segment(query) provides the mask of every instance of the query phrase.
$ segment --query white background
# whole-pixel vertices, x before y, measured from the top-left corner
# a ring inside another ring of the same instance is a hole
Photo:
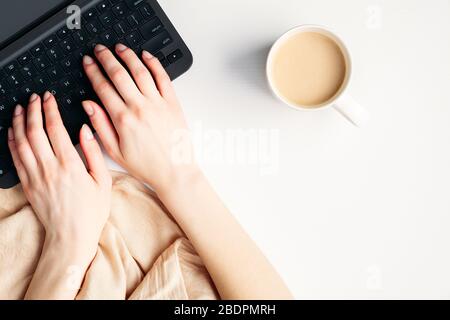
[[[246,129],[278,130],[279,138],[277,153],[279,165],[276,174],[262,175],[258,165],[200,159],[212,183],[230,208],[280,272],[297,299],[324,298],[450,298],[450,0],[385,1],[375,0],[264,0],[160,0],[161,4],[192,50],[195,60],[193,68],[175,84],[191,126],[202,126],[204,138],[210,132],[226,134],[227,130]],[[268,49],[278,36],[294,26],[309,23],[329,26],[342,37],[349,47],[354,60],[354,75],[350,89],[352,96],[368,109],[373,117],[364,129],[357,129],[333,110],[306,113],[287,108],[272,97],[266,84],[264,69]]]

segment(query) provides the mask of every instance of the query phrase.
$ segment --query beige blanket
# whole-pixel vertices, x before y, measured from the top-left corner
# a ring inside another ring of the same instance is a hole
[[[216,299],[218,295],[206,270],[200,259],[183,233],[151,191],[131,177],[123,174],[113,173],[114,179],[111,216],[103,231],[96,257],[87,272],[77,299]],[[10,190],[0,190],[0,299],[23,299],[38,262],[44,238],[44,231],[18,186]]]

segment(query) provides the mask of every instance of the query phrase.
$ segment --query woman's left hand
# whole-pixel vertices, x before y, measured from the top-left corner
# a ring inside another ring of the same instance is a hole
[[[111,177],[106,165],[100,148],[89,127],[85,124],[80,133],[80,143],[87,162],[87,169],[72,143],[62,121],[55,98],[48,91],[44,96],[44,101],[37,95],[32,96],[27,110],[20,106],[16,107],[13,119],[13,128],[9,128],[9,146],[25,194],[46,232],[46,242],[57,245],[67,254],[77,255],[81,259],[89,264],[96,252],[100,236],[110,212],[111,183]],[[44,128],[44,123],[42,115],[42,104],[45,114],[45,123],[47,134]]]

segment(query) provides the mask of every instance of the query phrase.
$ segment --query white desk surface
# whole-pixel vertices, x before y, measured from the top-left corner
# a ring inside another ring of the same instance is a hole
[[[211,181],[226,203],[280,272],[297,298],[450,298],[450,15],[450,1],[446,0],[347,0],[343,1],[323,0],[221,0],[209,1],[187,0],[159,0],[192,50],[195,60],[193,68],[175,83],[193,132],[202,138],[200,160]],[[305,113],[284,107],[272,97],[266,84],[264,71],[266,55],[271,44],[285,31],[297,25],[310,23],[330,26],[347,42],[354,59],[354,75],[351,87],[351,94],[371,112],[372,120],[364,129],[357,129],[333,110]],[[240,130],[243,134],[257,128],[264,145],[264,132],[275,132],[270,158],[259,157],[257,162],[244,158],[244,163],[221,159],[219,140]],[[278,158],[278,169],[263,175],[260,169],[270,164],[275,168]]]

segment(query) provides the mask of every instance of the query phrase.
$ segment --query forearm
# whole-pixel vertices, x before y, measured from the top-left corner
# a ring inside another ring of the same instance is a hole
[[[78,244],[72,242],[50,239],[46,238],[38,265],[24,299],[35,300],[73,300],[76,296],[82,283],[86,271],[91,261],[92,253],[79,247],[73,247]]]
[[[182,183],[178,183],[169,190],[160,194],[161,199],[189,238],[206,266],[217,288],[222,299],[288,299],[293,297],[278,274],[255,244],[224,205],[203,175],[199,174]]]

